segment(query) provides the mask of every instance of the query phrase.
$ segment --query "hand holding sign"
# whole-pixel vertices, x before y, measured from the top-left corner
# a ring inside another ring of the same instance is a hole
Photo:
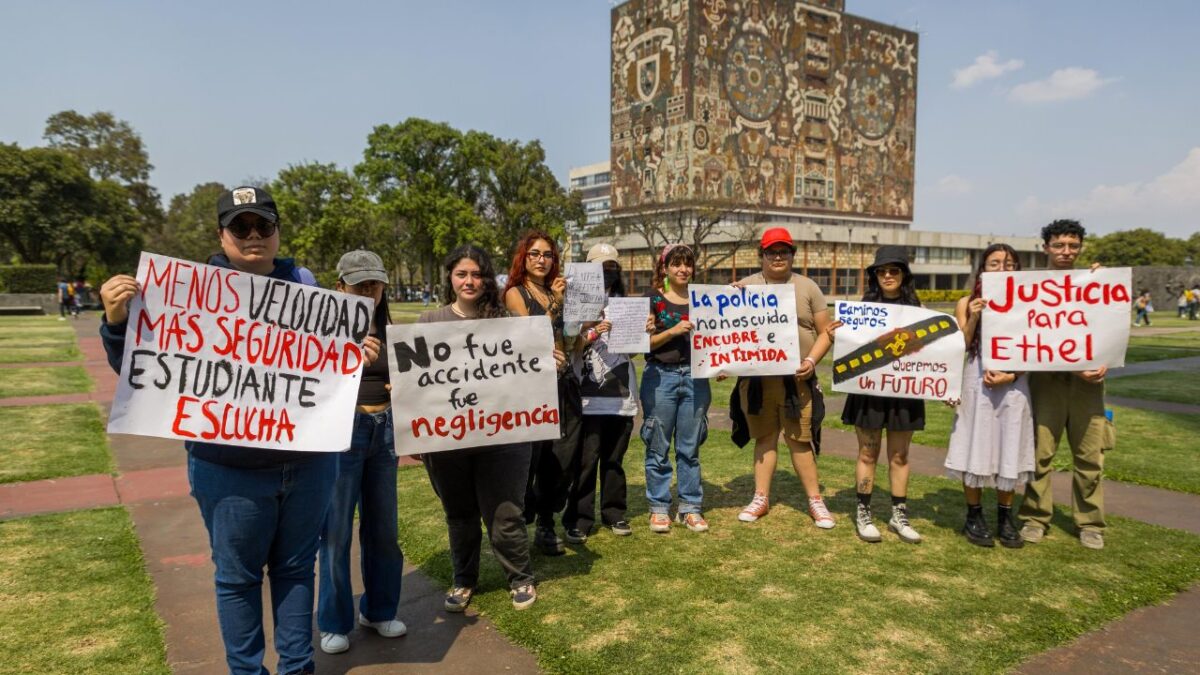
[[[647,320],[650,310],[650,299],[646,297],[627,298],[615,297],[609,299],[606,315],[612,326],[607,340],[609,352],[618,353],[646,353],[650,351],[650,337],[646,330]]]

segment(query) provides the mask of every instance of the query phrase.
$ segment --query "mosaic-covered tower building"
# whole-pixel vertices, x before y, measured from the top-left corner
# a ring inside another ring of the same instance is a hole
[[[844,0],[630,0],[612,10],[611,132],[612,204],[615,217],[647,208],[678,207],[714,201],[770,212],[820,215],[826,221],[866,217],[885,226],[907,227],[912,217],[913,203],[917,60],[917,34],[844,13]]]

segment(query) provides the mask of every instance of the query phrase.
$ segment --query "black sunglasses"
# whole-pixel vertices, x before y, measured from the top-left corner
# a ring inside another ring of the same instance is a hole
[[[270,237],[276,232],[278,227],[276,223],[260,218],[252,223],[248,223],[242,220],[235,220],[225,227],[233,236],[239,239],[244,239],[248,237],[252,230],[257,232],[261,238],[265,239]]]

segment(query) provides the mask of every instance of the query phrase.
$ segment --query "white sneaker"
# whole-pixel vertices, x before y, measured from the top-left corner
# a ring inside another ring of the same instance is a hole
[[[892,516],[888,524],[888,528],[899,536],[900,539],[908,543],[920,543],[921,537],[909,523],[907,515],[907,509],[905,504],[900,504],[892,506]]]
[[[866,506],[860,503],[857,507],[855,523],[857,536],[864,541],[873,543],[882,541],[881,534],[873,522],[873,517],[869,506]]]
[[[399,637],[405,635],[407,631],[406,625],[398,619],[376,622],[370,622],[360,614],[359,619],[360,625],[369,627],[374,629],[383,637],[390,638]]]
[[[321,632],[320,646],[323,652],[330,654],[336,654],[348,651],[350,646],[347,635],[332,633],[327,633]]]

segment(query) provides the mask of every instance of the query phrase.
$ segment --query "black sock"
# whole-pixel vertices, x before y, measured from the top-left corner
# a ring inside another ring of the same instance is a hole
[[[1011,505],[1008,506],[997,504],[997,518],[999,522],[1010,521],[1012,508]]]
[[[902,496],[898,497],[896,496],[892,496],[892,504],[894,507],[897,506],[906,505],[906,497]]]
[[[859,504],[865,507],[869,507],[872,495],[872,493],[868,493],[856,492],[856,496]]]
[[[968,516],[982,516],[982,507],[980,504],[972,505],[968,504]]]

